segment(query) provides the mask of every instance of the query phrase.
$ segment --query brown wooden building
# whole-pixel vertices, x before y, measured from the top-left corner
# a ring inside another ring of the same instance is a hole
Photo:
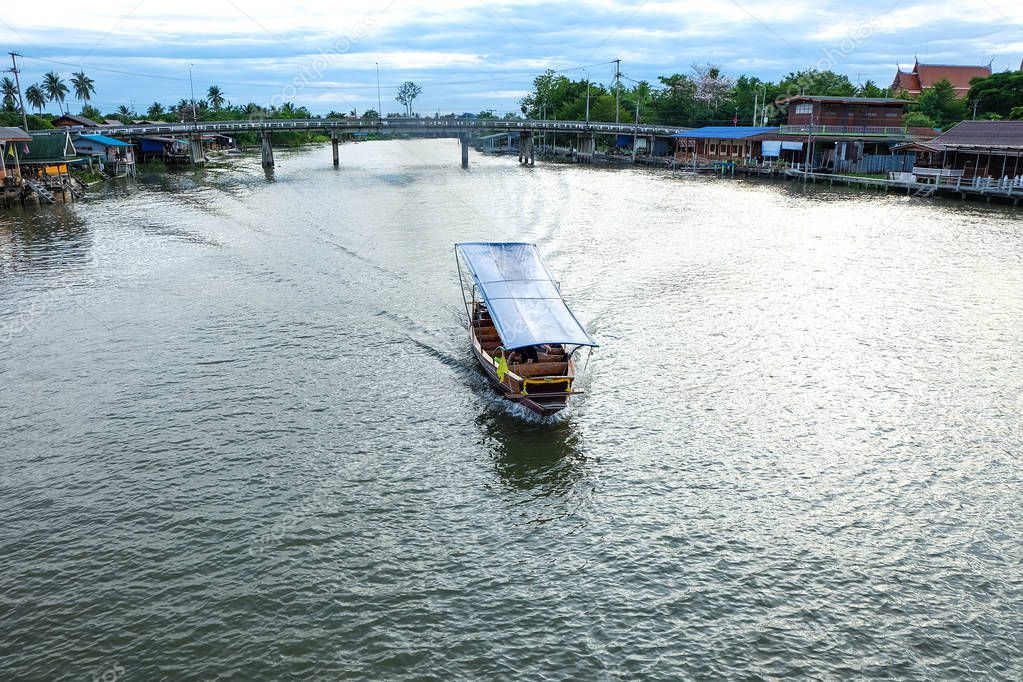
[[[787,99],[788,115],[787,122],[789,126],[831,126],[853,128],[903,128],[902,120],[908,100],[892,98],[874,98],[800,95]]]

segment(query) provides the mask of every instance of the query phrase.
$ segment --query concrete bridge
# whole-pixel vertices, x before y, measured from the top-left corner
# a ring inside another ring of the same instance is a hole
[[[534,136],[540,133],[574,133],[578,135],[578,150],[581,155],[592,155],[596,150],[595,135],[630,135],[647,138],[668,137],[685,129],[665,126],[582,121],[520,120],[462,118],[348,118],[343,119],[252,119],[248,120],[108,126],[96,129],[86,128],[71,128],[72,132],[90,133],[132,139],[149,136],[178,136],[190,138],[193,162],[198,162],[202,157],[200,135],[212,133],[226,134],[256,131],[262,135],[262,161],[265,168],[273,168],[272,134],[276,131],[310,131],[328,133],[332,142],[334,166],[339,166],[339,139],[346,134],[412,135],[436,137],[456,137],[460,140],[462,167],[468,167],[468,147],[473,135],[482,132],[498,132],[519,133],[519,162],[534,164]],[[35,131],[32,135],[44,135],[54,131]]]

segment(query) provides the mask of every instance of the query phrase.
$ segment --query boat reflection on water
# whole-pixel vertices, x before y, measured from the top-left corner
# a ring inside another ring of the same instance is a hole
[[[514,493],[526,493],[532,500],[547,500],[538,508],[531,508],[528,513],[532,521],[539,522],[574,515],[580,499],[589,499],[594,489],[587,459],[582,451],[579,435],[575,426],[570,420],[552,423],[525,423],[520,416],[497,410],[483,413],[475,420],[483,438],[481,443],[492,458],[497,478],[503,488]]]

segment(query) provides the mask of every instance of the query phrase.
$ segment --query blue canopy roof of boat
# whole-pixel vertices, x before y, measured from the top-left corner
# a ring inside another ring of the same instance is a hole
[[[456,249],[462,256],[487,307],[505,349],[509,350],[533,345],[558,343],[568,345],[593,346],[597,345],[577,320],[562,298],[557,283],[533,243],[474,242],[457,244]]]

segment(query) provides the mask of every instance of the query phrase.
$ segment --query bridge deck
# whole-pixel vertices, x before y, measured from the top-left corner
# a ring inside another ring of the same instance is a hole
[[[428,133],[470,134],[475,131],[584,133],[653,136],[669,136],[686,129],[654,125],[620,124],[601,122],[480,119],[423,119],[388,118],[384,119],[263,119],[185,123],[165,123],[150,125],[105,126],[97,129],[81,128],[81,132],[88,131],[123,137],[141,137],[151,135],[185,135],[197,133],[237,133],[241,132],[310,131],[393,134]],[[32,135],[46,135],[56,132],[63,133],[64,129],[57,131],[33,131]],[[77,133],[79,128],[71,128]]]

